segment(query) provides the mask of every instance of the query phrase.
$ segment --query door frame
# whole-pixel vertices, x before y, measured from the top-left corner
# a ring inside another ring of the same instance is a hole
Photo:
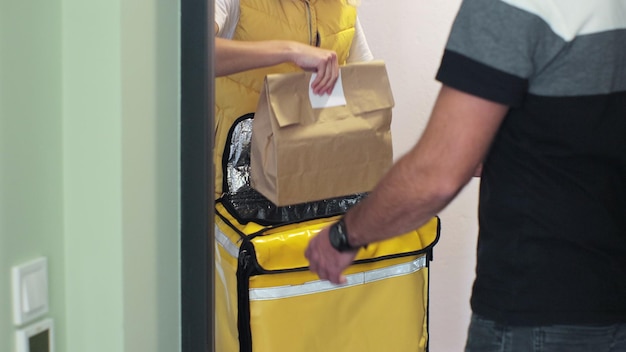
[[[181,15],[180,19],[181,31],[180,74],[181,83],[180,111],[181,115],[180,136],[181,234],[181,352],[215,352],[214,337],[214,269],[213,197],[214,191],[212,154],[214,114],[214,72],[213,53],[214,45],[213,26],[209,19],[214,19],[214,2],[206,0],[181,0]]]

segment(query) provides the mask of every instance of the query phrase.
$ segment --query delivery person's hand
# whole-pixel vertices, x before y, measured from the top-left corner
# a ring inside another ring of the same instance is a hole
[[[263,67],[268,67],[287,62],[292,62],[304,70],[316,72],[317,76],[312,83],[311,87],[314,93],[319,95],[331,93],[338,78],[339,73],[338,58],[336,52],[298,42],[286,40],[248,41],[231,40],[215,37],[215,75],[219,77]],[[215,23],[215,32],[218,33],[218,27]]]
[[[309,269],[316,274],[323,280],[328,280],[335,284],[342,284],[346,283],[346,278],[342,273],[353,262],[358,250],[353,250],[342,252],[337,251],[331,244],[329,238],[329,228],[327,227],[321,231],[318,235],[312,238],[305,252],[305,256],[309,261]]]
[[[312,83],[311,87],[314,93],[319,95],[326,94],[331,94],[335,84],[338,78],[339,72],[338,60],[336,52],[304,44],[294,42],[292,46],[293,52],[292,61],[301,68],[308,71],[316,72],[317,76]]]

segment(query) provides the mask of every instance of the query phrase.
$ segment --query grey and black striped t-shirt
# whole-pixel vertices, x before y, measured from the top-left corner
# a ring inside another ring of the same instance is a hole
[[[480,229],[477,267],[472,299],[473,311],[495,320],[516,324],[588,323],[626,322],[626,162],[626,0],[464,0],[455,20],[437,77],[443,84],[511,107],[495,139],[484,164],[480,192]]]

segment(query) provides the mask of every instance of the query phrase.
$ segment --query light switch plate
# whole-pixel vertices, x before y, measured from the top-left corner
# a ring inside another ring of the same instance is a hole
[[[13,306],[13,319],[15,325],[22,325],[42,316],[48,312],[48,280],[47,259],[43,257],[12,268]]]
[[[53,323],[52,319],[46,319],[35,323],[16,331],[16,352],[54,352],[54,342]]]

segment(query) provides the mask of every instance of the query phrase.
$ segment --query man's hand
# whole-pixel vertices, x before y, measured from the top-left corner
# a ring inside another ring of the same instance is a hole
[[[342,284],[346,283],[346,277],[341,273],[353,262],[358,250],[344,252],[340,252],[333,248],[329,239],[329,227],[322,230],[318,235],[312,238],[305,252],[305,256],[309,261],[309,266],[310,270],[318,275],[320,279],[329,281],[335,284]]]

